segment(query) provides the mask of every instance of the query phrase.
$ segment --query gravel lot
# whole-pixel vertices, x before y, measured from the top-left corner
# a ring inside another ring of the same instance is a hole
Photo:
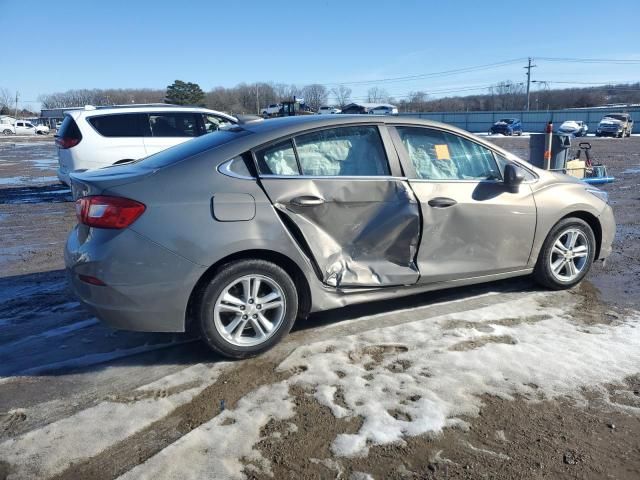
[[[609,192],[618,225],[613,254],[604,266],[598,264],[580,286],[567,293],[540,290],[525,278],[324,312],[297,326],[287,340],[262,357],[239,362],[221,361],[188,335],[149,334],[112,331],[90,316],[66,290],[61,249],[75,218],[69,190],[55,182],[56,150],[51,137],[0,138],[0,480],[36,478],[94,479],[131,478],[276,478],[403,479],[640,478],[640,136],[627,139],[590,139],[595,157],[603,161],[618,181],[603,188]],[[528,138],[491,137],[493,141],[527,159]]]

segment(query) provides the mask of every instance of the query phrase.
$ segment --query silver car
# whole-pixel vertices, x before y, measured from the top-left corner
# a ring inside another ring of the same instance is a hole
[[[71,175],[79,222],[69,235],[64,254],[70,282],[77,296],[102,320],[115,328],[160,332],[181,332],[194,327],[213,350],[230,357],[241,358],[261,353],[285,337],[295,321],[311,313],[357,303],[530,274],[541,284],[552,289],[568,288],[582,280],[594,261],[609,256],[616,225],[605,193],[567,175],[540,170],[500,148],[466,132],[447,125],[410,118],[338,115],[293,117],[256,122],[209,134],[136,162]]]

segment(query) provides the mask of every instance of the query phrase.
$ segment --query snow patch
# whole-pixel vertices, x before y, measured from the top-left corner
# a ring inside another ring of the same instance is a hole
[[[242,398],[234,410],[226,410],[207,423],[195,429],[140,465],[121,476],[118,480],[131,480],[159,478],[166,480],[197,480],[205,478],[226,479],[244,479],[242,459],[249,464],[248,469],[258,470],[270,473],[270,462],[253,449],[253,445],[259,441],[261,428],[271,419],[284,420],[293,416],[295,407],[289,396],[287,382],[280,382],[276,384],[261,387]],[[230,418],[236,421],[229,423]]]
[[[65,470],[70,464],[95,455],[114,444],[125,439],[167,415],[177,407],[191,400],[209,385],[215,382],[222,370],[229,363],[222,363],[212,366],[198,364],[134,390],[129,397],[116,397],[41,428],[29,432],[0,444],[0,458],[12,464],[12,473],[8,476],[8,480],[50,477]],[[174,394],[165,393],[172,388],[177,388],[182,385],[187,388]]]
[[[294,405],[289,393],[290,386],[299,385],[315,390],[314,397],[337,417],[358,416],[364,420],[358,433],[338,435],[331,447],[337,456],[364,456],[370,445],[403,442],[403,437],[441,431],[444,427],[468,428],[460,416],[478,414],[483,393],[511,399],[517,394],[533,399],[567,396],[579,399],[581,387],[617,381],[640,370],[640,313],[613,325],[597,325],[586,328],[572,320],[573,297],[567,293],[542,294],[464,312],[420,320],[299,347],[279,365],[278,370],[297,373],[282,382],[264,386],[244,397],[233,410],[226,410],[206,424],[194,430],[121,478],[125,480],[141,478],[194,479],[206,477],[244,479],[242,461],[249,461],[248,472],[260,469],[270,473],[269,463],[253,447],[260,439],[260,432],[270,419],[282,420],[292,418]],[[501,453],[482,450],[483,454],[505,459]],[[549,307],[550,298],[563,307]],[[339,406],[335,399],[337,391],[341,393]],[[512,337],[510,342],[494,341]],[[231,417],[236,423],[224,424]]]
[[[598,325],[585,328],[570,320],[571,297],[567,294],[557,294],[568,306],[561,308],[542,307],[538,302],[550,295],[541,293],[526,299],[376,330],[331,341],[325,341],[297,349],[279,366],[279,370],[296,369],[299,373],[287,381],[291,384],[300,383],[316,390],[315,398],[338,416],[360,416],[364,420],[359,433],[338,435],[332,446],[333,453],[343,456],[367,455],[369,445],[403,441],[403,437],[439,431],[448,426],[457,426],[461,415],[476,415],[481,405],[480,394],[493,394],[510,400],[516,393],[532,398],[570,396],[578,399],[581,387],[619,380],[640,370],[640,315],[636,314],[615,326]],[[337,405],[332,394],[339,387],[342,392],[341,404]],[[504,337],[513,338],[513,342],[493,341]]]

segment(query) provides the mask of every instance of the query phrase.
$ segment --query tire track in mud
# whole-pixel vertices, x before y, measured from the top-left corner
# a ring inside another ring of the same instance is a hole
[[[95,456],[73,464],[65,470],[52,478],[56,480],[76,480],[80,478],[89,478],[93,480],[109,480],[118,477],[151,457],[194,429],[214,418],[224,409],[233,409],[238,401],[247,394],[263,385],[271,384],[284,380],[295,372],[275,372],[278,362],[269,361],[260,357],[243,361],[222,373],[216,382],[206,388],[191,401],[178,407],[166,417],[153,423],[125,440],[115,444]]]

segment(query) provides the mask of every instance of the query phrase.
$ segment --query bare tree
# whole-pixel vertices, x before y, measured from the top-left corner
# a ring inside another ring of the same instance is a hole
[[[376,86],[370,88],[367,92],[367,100],[369,103],[384,102],[388,101],[389,95],[386,90]]]
[[[352,89],[343,85],[339,85],[339,86],[332,89],[331,91],[334,96],[336,100],[337,105],[341,108],[343,108],[350,103],[351,93],[352,93]]]
[[[12,111],[11,105],[15,107],[13,94],[6,88],[2,87],[0,90],[0,114],[5,115],[10,114]]]
[[[328,99],[328,92],[325,86],[318,84],[312,84],[304,87],[302,92],[306,103],[312,110],[316,111],[322,106],[326,104]]]
[[[14,97],[12,93],[6,88],[2,87],[0,87],[0,109],[4,110],[5,109],[9,109],[9,108],[12,104]]]

